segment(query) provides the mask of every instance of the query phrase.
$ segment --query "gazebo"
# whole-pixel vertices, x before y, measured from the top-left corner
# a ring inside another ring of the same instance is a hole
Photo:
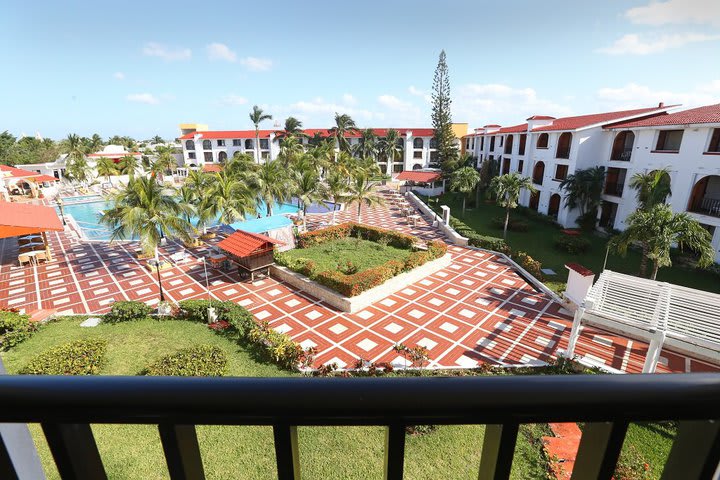
[[[40,205],[0,202],[0,238],[19,237],[20,255],[28,259],[43,256],[48,260],[52,260],[51,252],[49,248],[46,233],[48,231],[63,231],[64,228],[54,208]]]
[[[423,195],[430,196],[434,196],[441,195],[444,191],[444,183],[441,172],[434,170],[429,171],[427,170],[407,170],[400,173],[395,180],[405,181],[405,191],[413,190]]]
[[[238,265],[238,271],[243,278],[249,276],[252,282],[256,273],[263,273],[268,276],[270,266],[274,264],[274,247],[283,243],[264,235],[238,230],[218,243],[217,247],[225,252],[232,261]]]

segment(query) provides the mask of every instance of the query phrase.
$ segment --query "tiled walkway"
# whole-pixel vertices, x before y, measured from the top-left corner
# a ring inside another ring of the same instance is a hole
[[[192,298],[207,298],[206,283],[213,299],[233,301],[249,309],[257,319],[268,321],[275,329],[286,333],[305,347],[315,346],[318,350],[316,365],[335,362],[339,367],[352,367],[359,358],[375,362],[391,362],[400,367],[406,364],[393,350],[394,344],[423,345],[430,351],[431,368],[473,367],[481,363],[501,365],[536,364],[550,360],[558,349],[566,349],[572,316],[548,296],[538,292],[499,257],[491,253],[463,247],[450,246],[453,261],[450,266],[398,292],[355,314],[341,313],[322,302],[273,279],[265,279],[252,284],[240,282],[235,272],[224,272],[208,268],[206,279],[201,258],[207,248],[193,249],[191,261],[162,272],[163,284],[168,300],[175,301]],[[84,243],[67,233],[51,233],[50,239],[55,261],[35,267],[17,267],[16,239],[0,240],[0,304],[29,311],[51,308],[68,313],[105,313],[116,300],[140,300],[152,305],[158,302],[157,279],[133,256],[135,244]],[[577,344],[577,354],[592,362],[626,372],[640,372],[647,344],[593,328],[586,328]],[[415,227],[408,225],[396,209],[381,206],[363,213],[363,222],[407,232],[425,239],[441,238],[441,234],[423,219]],[[658,372],[720,371],[716,366],[665,351],[658,366]],[[172,242],[161,251],[165,258],[184,247]],[[337,221],[355,220],[356,209],[337,214]],[[313,216],[310,225],[329,221],[329,214]]]

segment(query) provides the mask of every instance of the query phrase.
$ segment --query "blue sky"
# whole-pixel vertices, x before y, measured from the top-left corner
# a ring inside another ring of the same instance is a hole
[[[453,98],[453,119],[477,127],[488,123],[517,124],[531,114],[568,115],[672,102],[689,106],[720,102],[720,4],[717,0],[611,1],[580,2],[572,1],[442,1],[411,1],[317,2],[67,2],[14,2],[4,6],[0,22],[0,40],[5,47],[0,78],[0,130],[59,138],[71,132],[86,134],[177,137],[179,122],[207,123],[213,129],[250,129],[248,113],[255,103],[281,121],[290,114],[302,119],[307,127],[329,127],[335,111],[350,114],[360,126],[430,127],[429,95],[438,54],[442,48],[447,52]]]

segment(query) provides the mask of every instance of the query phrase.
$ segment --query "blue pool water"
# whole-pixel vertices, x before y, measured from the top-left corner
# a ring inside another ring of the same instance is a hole
[[[228,225],[236,230],[240,230],[253,233],[263,233],[272,230],[288,226],[292,224],[290,219],[283,215],[274,215],[272,216],[238,222]]]

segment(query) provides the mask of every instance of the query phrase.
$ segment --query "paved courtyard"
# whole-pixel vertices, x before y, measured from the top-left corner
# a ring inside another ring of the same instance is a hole
[[[359,358],[402,366],[406,363],[392,348],[400,342],[408,346],[421,345],[428,348],[433,368],[474,367],[481,363],[497,365],[532,365],[546,362],[566,347],[573,316],[549,296],[534,288],[500,257],[489,252],[450,245],[453,260],[450,266],[354,314],[343,313],[308,295],[272,278],[249,283],[241,282],[236,273],[208,268],[206,278],[202,259],[209,247],[188,250],[193,254],[190,261],[161,272],[165,294],[169,301],[208,297],[207,285],[212,299],[233,301],[249,309],[257,319],[268,321],[273,328],[289,335],[303,346],[317,348],[316,366],[328,363],[351,368]],[[72,231],[48,234],[55,261],[37,266],[17,267],[17,244],[15,239],[0,240],[0,306],[14,307],[29,312],[41,309],[53,309],[67,314],[105,313],[116,300],[140,300],[152,305],[157,303],[159,294],[156,277],[134,257],[135,243],[83,243]],[[648,344],[594,328],[585,328],[575,352],[589,362],[629,373],[641,372]],[[443,238],[424,218],[415,226],[410,226],[394,207],[380,206],[364,212],[362,222],[409,233],[425,239]],[[719,367],[664,350],[657,372],[720,371]],[[160,253],[166,258],[185,247],[171,241]],[[338,213],[336,221],[355,220],[356,209]],[[310,226],[329,221],[329,214],[313,216]]]

